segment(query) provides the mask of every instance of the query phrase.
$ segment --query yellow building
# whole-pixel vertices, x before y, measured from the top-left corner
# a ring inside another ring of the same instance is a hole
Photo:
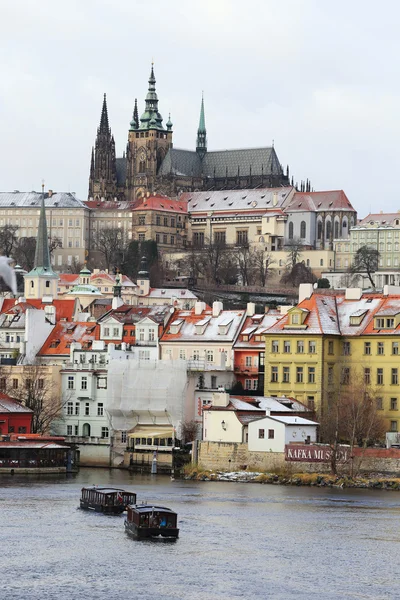
[[[266,336],[265,371],[265,396],[282,395],[292,396],[312,407],[320,408],[326,406],[341,389],[349,389],[353,386],[370,390],[376,400],[377,410],[381,412],[390,431],[398,431],[400,419],[400,362],[399,358],[400,336],[400,288],[385,286],[383,293],[363,293],[360,288],[348,289],[344,292],[320,291],[314,293],[311,286],[305,286],[298,305],[292,308],[278,322],[268,329]]]

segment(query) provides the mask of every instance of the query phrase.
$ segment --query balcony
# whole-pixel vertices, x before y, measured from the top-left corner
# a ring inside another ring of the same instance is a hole
[[[72,436],[74,435],[69,436],[65,436],[65,442],[73,444],[81,444],[110,445],[110,438],[102,438],[98,436]]]
[[[145,346],[156,347],[158,343],[158,341],[156,340],[137,340],[136,338],[134,346]]]
[[[257,374],[259,373],[261,369],[257,366],[249,366],[243,363],[238,363],[234,365],[234,371],[235,373],[244,374]]]

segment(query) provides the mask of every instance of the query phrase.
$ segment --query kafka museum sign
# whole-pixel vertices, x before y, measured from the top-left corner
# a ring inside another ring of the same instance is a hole
[[[333,450],[330,446],[320,445],[294,444],[289,444],[285,446],[285,460],[291,462],[330,462]],[[347,462],[350,458],[350,447],[344,446],[339,446],[337,449],[337,462]]]

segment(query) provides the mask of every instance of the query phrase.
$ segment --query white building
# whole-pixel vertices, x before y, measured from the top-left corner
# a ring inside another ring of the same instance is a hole
[[[309,420],[302,417],[290,415],[286,416],[274,416],[269,415],[256,419],[248,423],[248,450],[256,452],[284,452],[286,444],[297,442],[303,442],[307,443],[316,441],[317,428],[318,423]]]

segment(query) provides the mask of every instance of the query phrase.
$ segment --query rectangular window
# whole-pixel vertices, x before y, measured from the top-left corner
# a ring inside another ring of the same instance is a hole
[[[377,397],[376,400],[376,406],[377,410],[383,410],[383,398],[381,397]]]
[[[97,382],[97,389],[107,389],[107,378],[105,377],[98,377]]]
[[[333,366],[329,366],[328,369],[328,384],[333,384],[334,380],[334,368]]]
[[[164,226],[167,227],[168,227],[168,218],[166,217],[164,217]]]
[[[175,238],[172,234],[170,237],[170,244],[173,245],[175,244]]]
[[[70,436],[72,435],[73,429],[72,425],[67,425],[67,435]]]
[[[376,328],[381,329],[385,327],[385,319],[383,318],[377,318],[376,321]]]
[[[127,431],[121,431],[121,443],[126,443],[127,441]]]
[[[390,401],[390,410],[398,410],[398,407],[397,398],[391,398]]]
[[[315,383],[315,367],[309,367],[308,370],[308,383]]]
[[[309,353],[316,353],[316,342],[314,341],[309,341]]]
[[[303,367],[296,367],[296,382],[299,383],[303,383]]]
[[[364,383],[368,385],[371,383],[371,372],[370,368],[364,368]]]
[[[290,381],[290,367],[283,367],[283,380],[281,380],[285,383],[289,383]]]
[[[371,343],[369,342],[365,342],[364,345],[364,351],[365,355],[371,355]]]
[[[139,226],[141,226],[145,225],[145,215],[139,215]]]
[[[186,350],[184,349],[180,349],[179,354],[179,358],[182,360],[186,360]]]
[[[398,369],[396,368],[392,368],[391,371],[391,381],[392,385],[397,385],[398,383]]]
[[[85,403],[85,416],[89,416],[90,414],[90,403]]]
[[[350,342],[346,341],[344,341],[343,344],[343,355],[350,355]]]
[[[399,353],[399,343],[397,342],[392,342],[392,354],[394,355],[398,355]]]
[[[349,385],[350,381],[350,368],[348,367],[344,367],[342,370],[342,384],[345,385]]]
[[[204,245],[204,232],[194,232],[193,236],[193,240],[194,246],[199,247],[203,247]]]
[[[38,389],[39,389],[43,390],[44,388],[44,379],[40,378],[39,380],[38,378]]]
[[[304,341],[297,341],[297,353],[304,353]]]
[[[207,350],[206,355],[206,361],[209,362],[214,362],[214,354],[213,350]]]
[[[383,372],[383,368],[378,368],[377,371],[377,385],[383,385],[384,381]]]
[[[334,343],[331,339],[329,342],[328,340],[328,354],[333,355],[334,353]]]
[[[113,330],[113,337],[115,338],[119,336],[119,329],[118,327],[114,327]]]
[[[161,225],[161,218],[158,214],[156,217],[156,225],[159,226]]]
[[[212,375],[211,378],[211,387],[212,389],[216,389],[217,387],[217,376]]]
[[[80,404],[81,403],[77,402],[75,404],[75,415],[78,416],[79,416],[80,412]]]
[[[146,238],[146,234],[144,233],[139,233],[138,235],[138,239],[139,243],[140,243],[144,242]]]
[[[216,231],[214,234],[214,243],[221,246],[224,246],[226,242],[226,232],[224,231]]]
[[[109,327],[104,327],[104,335],[105,337],[109,337],[110,335],[110,331]]]
[[[68,402],[67,405],[67,415],[73,415],[73,408],[74,410],[73,402]]]
[[[167,234],[163,234],[163,243],[166,244],[168,243],[168,238]]]
[[[268,439],[274,439],[274,431],[273,429],[269,429],[268,432]]]
[[[74,435],[77,436],[78,436],[79,432],[79,426],[77,425],[75,425],[74,430],[75,428],[75,431]]]
[[[103,403],[97,403],[97,416],[103,416],[104,414],[104,408]]]
[[[274,366],[272,367],[271,368],[271,382],[278,382],[278,367]]]
[[[171,217],[171,227],[175,227],[175,218],[173,217]]]
[[[272,341],[271,344],[271,353],[278,353],[279,351],[279,342],[277,341]]]
[[[74,389],[74,376],[68,376],[68,389]]]
[[[252,380],[250,379],[245,379],[245,389],[247,390],[251,390],[252,388]]]
[[[102,427],[101,434],[101,438],[104,439],[108,439],[109,437],[109,431],[108,427]]]
[[[264,439],[265,435],[265,430],[263,429],[259,429],[258,432],[258,438],[260,439]]]
[[[14,389],[18,389],[18,379],[12,379],[12,388]]]
[[[380,355],[384,355],[384,343],[382,342],[378,342],[377,345],[377,354]]]
[[[393,432],[397,432],[398,428],[398,426],[397,421],[391,421],[390,424],[390,430]]]
[[[81,390],[87,390],[88,385],[87,376],[82,376],[81,381]]]
[[[250,356],[246,356],[245,359],[245,365],[251,367],[252,365],[252,357]]]
[[[290,353],[291,351],[291,346],[290,341],[286,341],[288,340],[284,341],[283,350],[284,353]]]
[[[248,243],[248,231],[246,230],[238,230],[236,233],[236,241],[237,245],[247,245]]]

